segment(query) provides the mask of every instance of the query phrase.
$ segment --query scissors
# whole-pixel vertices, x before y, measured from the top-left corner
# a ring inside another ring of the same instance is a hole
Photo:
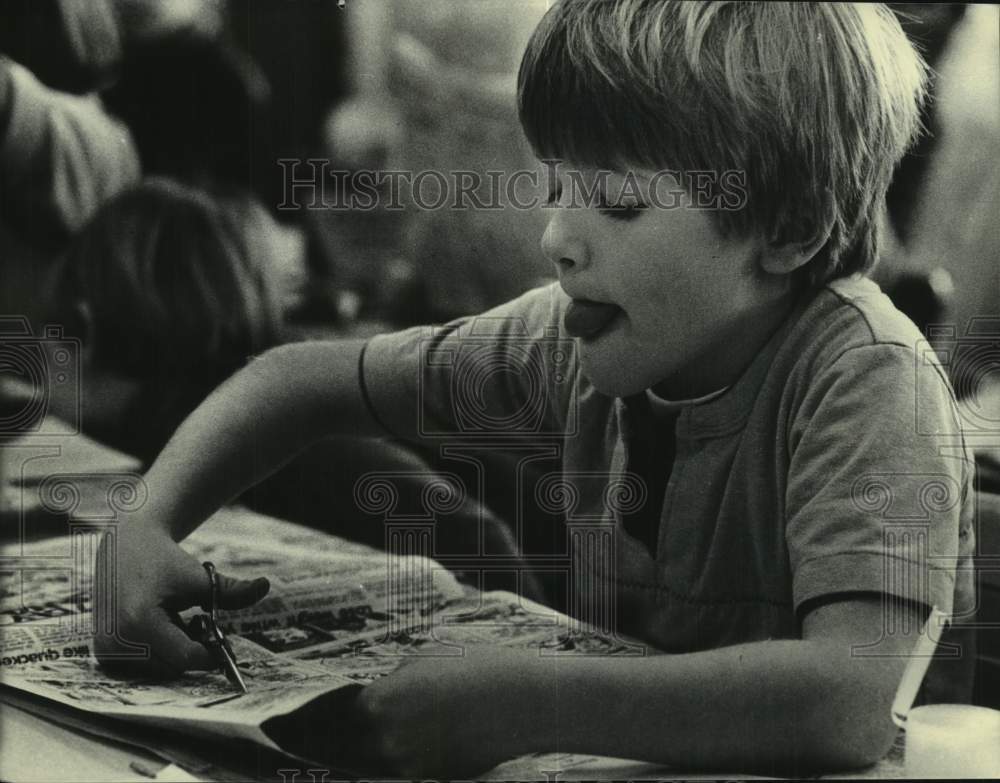
[[[230,644],[218,626],[216,612],[218,601],[218,575],[213,562],[204,562],[203,566],[208,574],[210,583],[210,597],[207,614],[196,615],[192,620],[188,632],[193,639],[205,645],[224,671],[226,678],[243,693],[248,693],[248,689],[237,665],[237,661]]]

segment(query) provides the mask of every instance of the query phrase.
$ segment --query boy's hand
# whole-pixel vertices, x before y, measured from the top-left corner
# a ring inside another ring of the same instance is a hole
[[[411,778],[430,776],[471,776],[491,768],[504,761],[536,750],[538,733],[532,726],[543,709],[532,704],[538,693],[529,674],[538,662],[538,652],[467,647],[464,656],[419,656],[407,661],[394,673],[363,688],[357,696],[356,707],[361,753],[381,770]]]
[[[216,669],[218,664],[205,646],[191,640],[180,626],[177,613],[195,605],[208,605],[210,598],[209,578],[201,563],[187,553],[163,531],[138,521],[119,524],[115,536],[105,536],[98,550],[93,596],[98,631],[94,638],[94,653],[101,664],[116,671],[129,674],[170,677],[191,669]],[[250,581],[233,579],[219,574],[219,608],[234,609],[252,605],[269,591],[269,583],[263,578]],[[149,647],[143,654],[142,645]]]

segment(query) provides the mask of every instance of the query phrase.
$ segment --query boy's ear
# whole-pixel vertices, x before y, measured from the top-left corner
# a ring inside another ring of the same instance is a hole
[[[804,233],[808,238],[783,242],[767,242],[761,254],[761,265],[765,272],[776,275],[785,275],[790,274],[806,264],[819,252],[829,239],[833,226],[833,219],[832,214],[813,230]]]

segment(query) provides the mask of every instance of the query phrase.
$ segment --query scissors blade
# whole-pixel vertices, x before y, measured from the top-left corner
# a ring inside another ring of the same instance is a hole
[[[237,664],[236,658],[228,641],[215,623],[210,618],[209,623],[214,641],[228,680],[239,687],[243,693],[248,693],[248,689]]]
[[[222,646],[222,653],[227,677],[233,684],[237,685],[244,694],[248,693],[248,689],[244,679],[236,663],[235,658],[229,649],[228,644]]]

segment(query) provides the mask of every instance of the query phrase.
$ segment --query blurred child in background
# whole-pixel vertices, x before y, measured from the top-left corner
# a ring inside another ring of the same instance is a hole
[[[52,293],[53,321],[66,323],[69,333],[83,337],[85,365],[84,426],[99,439],[148,460],[157,453],[176,426],[215,385],[260,352],[282,341],[283,311],[294,299],[294,272],[283,273],[276,245],[277,231],[266,211],[246,196],[214,199],[209,193],[165,179],[151,179],[109,201],[85,227],[54,272]]]

